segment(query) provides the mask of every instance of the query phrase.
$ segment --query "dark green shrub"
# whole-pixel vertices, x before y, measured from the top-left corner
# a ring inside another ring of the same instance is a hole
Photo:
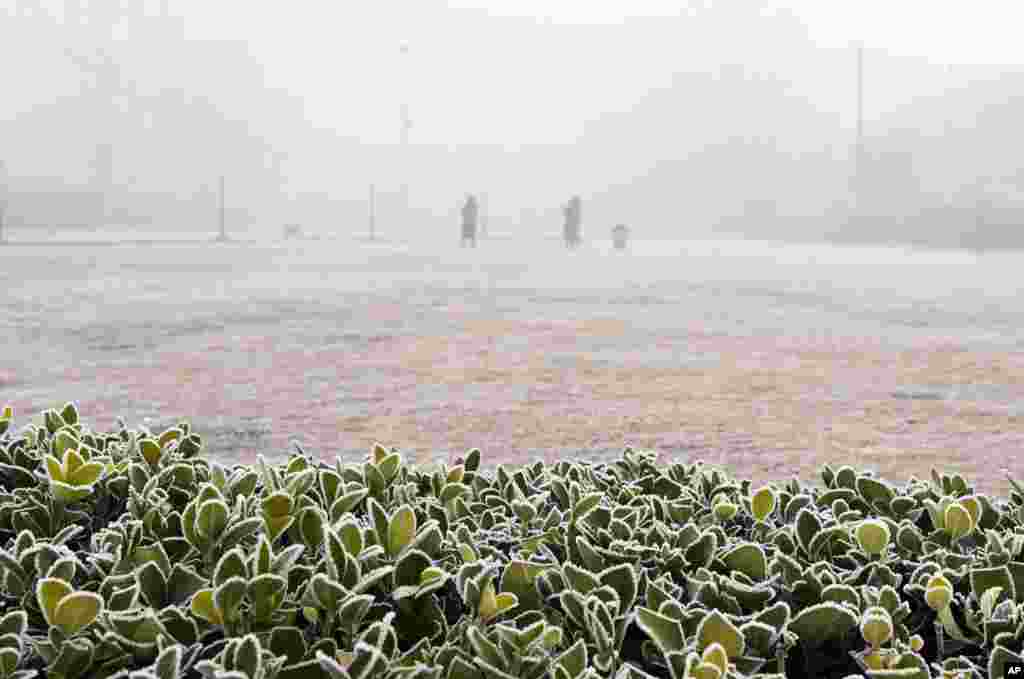
[[[202,456],[202,438],[185,423],[162,432],[126,428],[100,433],[85,427],[72,404],[43,413],[42,421],[13,432],[8,408],[0,421],[0,679],[123,677],[257,679],[505,679],[819,677],[992,677],[1024,651],[1024,492],[1013,481],[1008,503],[977,495],[963,477],[936,474],[898,487],[848,467],[823,470],[821,487],[790,480],[759,489],[700,463],[658,465],[655,453],[627,449],[615,463],[594,465],[569,461],[484,471],[476,449],[460,465],[429,470],[407,466],[398,450],[376,446],[362,465],[327,465],[296,454],[280,464],[227,468]]]

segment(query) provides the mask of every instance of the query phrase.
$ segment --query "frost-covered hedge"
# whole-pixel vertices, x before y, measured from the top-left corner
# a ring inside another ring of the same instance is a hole
[[[1007,503],[980,496],[960,477],[939,474],[898,487],[849,467],[823,469],[821,487],[792,480],[757,488],[699,463],[659,465],[651,452],[626,449],[615,463],[593,465],[572,461],[484,471],[476,449],[455,466],[429,470],[406,465],[400,452],[377,445],[362,465],[323,464],[299,452],[282,464],[227,468],[203,457],[202,438],[185,423],[161,432],[121,427],[112,433],[91,431],[70,404],[15,432],[7,408],[0,421],[0,679],[45,676],[61,679],[112,677],[500,679],[799,677],[1000,677],[1005,662],[1022,660],[1024,586],[1024,492],[1014,484]]]

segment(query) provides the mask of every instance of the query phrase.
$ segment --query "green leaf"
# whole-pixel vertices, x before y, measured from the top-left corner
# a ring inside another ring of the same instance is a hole
[[[776,503],[776,499],[774,491],[770,486],[764,486],[754,493],[751,499],[751,511],[756,521],[762,522],[774,511]]]
[[[816,534],[821,530],[822,525],[820,520],[813,510],[807,507],[802,507],[796,515],[796,534],[798,542],[805,552],[809,551],[811,542]]]
[[[298,663],[307,655],[308,649],[304,636],[300,628],[292,626],[278,626],[271,630],[268,644],[269,650],[276,655],[287,657],[289,664]]]
[[[568,674],[572,678],[580,677],[588,666],[588,655],[586,645],[582,639],[580,639],[557,658],[552,665],[562,667]]]
[[[938,620],[942,623],[943,627],[948,634],[958,641],[978,644],[977,640],[972,639],[965,633],[962,630],[954,618],[950,607],[947,606],[938,612]]]
[[[578,521],[582,520],[592,511],[597,508],[603,496],[603,493],[592,493],[581,498],[573,508],[573,520]]]
[[[496,668],[501,669],[505,667],[505,660],[497,646],[475,627],[469,627],[466,631],[467,638],[476,654],[480,658]]]
[[[869,506],[875,507],[877,503],[887,508],[895,496],[895,492],[888,484],[867,476],[859,476],[856,482],[857,492],[868,502]]]
[[[445,505],[454,500],[468,494],[470,488],[466,485],[461,483],[447,483],[442,490],[439,497],[440,502]]]
[[[705,531],[700,538],[686,548],[684,555],[685,560],[692,566],[699,568],[705,568],[709,566],[718,544],[718,538],[716,534],[710,531]]]
[[[194,547],[198,549],[202,547],[202,541],[196,529],[197,501],[192,501],[187,504],[182,514],[182,527],[183,537]]]
[[[718,610],[713,610],[704,617],[698,626],[696,634],[698,642],[698,650],[702,652],[713,643],[718,643],[724,648],[730,659],[738,658],[744,655],[745,649],[745,641],[739,629]]]
[[[765,623],[752,620],[740,626],[740,631],[743,635],[747,649],[747,653],[757,657],[765,658],[769,656],[776,641],[781,635],[781,631]]]
[[[399,558],[395,564],[395,582],[400,585],[420,585],[420,574],[426,569],[430,567],[431,561],[427,555],[420,551],[413,549],[409,549]]]
[[[11,612],[5,615],[0,620],[0,634],[6,635],[11,634],[20,637],[24,635],[28,626],[28,614],[23,610]]]
[[[234,668],[245,673],[246,676],[252,678],[260,677],[262,674],[262,659],[261,646],[256,636],[251,633],[242,638],[235,648],[234,659]]]
[[[287,577],[292,566],[298,561],[305,549],[304,545],[290,545],[274,556],[271,566],[271,573]]]
[[[636,623],[640,629],[648,635],[663,654],[667,654],[671,652],[684,650],[686,644],[684,631],[679,621],[656,612],[645,607],[638,607],[636,613]]]
[[[252,604],[252,614],[258,620],[267,620],[278,609],[287,591],[288,582],[284,577],[270,573],[264,573],[253,578],[248,584],[249,597]]]
[[[959,502],[953,502],[945,509],[944,516],[944,521],[946,530],[949,534],[951,539],[955,541],[965,536],[974,530],[974,524],[970,514],[966,508]]]
[[[515,594],[507,592],[503,592],[496,595],[495,599],[496,607],[496,615],[500,615],[518,605],[518,599]]]
[[[860,547],[866,554],[873,555],[877,555],[882,554],[889,543],[891,536],[888,526],[882,520],[871,520],[869,519],[861,522],[855,531],[855,536]]]
[[[402,459],[400,453],[392,453],[387,455],[377,463],[377,467],[386,481],[390,483],[396,476],[400,468]]]
[[[374,530],[376,534],[377,544],[386,549],[388,540],[389,518],[385,510],[373,497],[367,498],[367,513],[372,522]]]
[[[440,568],[431,566],[425,569],[421,572],[418,584],[422,586],[432,582],[438,579],[445,578],[447,574]]]
[[[1007,592],[1010,599],[1015,601],[1016,597],[1015,583],[1008,567],[1003,566],[995,568],[975,568],[970,571],[969,578],[971,589],[974,596],[979,599],[989,589],[998,587]]]
[[[64,628],[67,634],[72,635],[90,625],[103,612],[103,600],[99,595],[92,592],[82,591],[69,594],[60,600],[54,612],[54,622]]]
[[[277,491],[263,499],[262,503],[262,508],[265,515],[276,518],[287,516],[291,513],[294,505],[292,497],[286,491]]]
[[[767,559],[763,547],[754,543],[746,543],[738,545],[721,556],[722,560],[731,571],[737,571],[746,575],[755,581],[763,581],[767,576]]]
[[[226,527],[229,516],[229,510],[226,504],[221,500],[206,500],[200,505],[196,521],[196,531],[200,537],[209,540],[217,539]]]
[[[543,600],[536,586],[536,579],[538,575],[553,566],[546,564],[534,564],[524,561],[510,561],[506,566],[501,579],[501,590],[517,594],[520,610],[540,610],[543,606]],[[617,576],[611,574],[608,578],[616,578]],[[460,544],[460,549],[467,546]]]
[[[73,557],[64,557],[55,561],[45,573],[46,577],[58,578],[71,583],[75,578],[75,574],[78,568],[78,561]]]
[[[0,676],[7,677],[14,675],[20,660],[20,654],[17,648],[8,647],[0,648]]]
[[[214,602],[217,608],[225,620],[234,620],[237,612],[248,590],[247,583],[242,577],[232,577],[219,586],[214,589]]]
[[[612,587],[617,593],[619,598],[619,615],[624,615],[632,609],[638,593],[638,584],[636,574],[632,565],[628,563],[610,567],[599,573],[597,577],[601,584]]]
[[[162,543],[160,542],[155,542],[150,545],[136,547],[133,555],[136,564],[141,565],[149,562],[153,562],[159,567],[162,574],[166,576],[171,572],[171,564],[170,559]]]
[[[76,487],[61,481],[51,480],[50,485],[51,492],[55,500],[65,505],[70,505],[80,501],[88,497],[93,493],[93,486]]]
[[[387,481],[377,466],[373,464],[367,463],[364,466],[364,473],[365,483],[371,495],[378,498],[381,498],[387,487]]]
[[[321,508],[316,507],[308,507],[302,511],[299,517],[298,526],[300,534],[304,543],[311,548],[319,546],[322,541],[324,523],[324,519]]]
[[[361,578],[356,586],[352,590],[352,594],[362,594],[370,589],[379,582],[394,572],[394,566],[387,565],[379,567],[368,573]]]
[[[273,555],[273,551],[270,544],[265,535],[260,535],[254,558],[254,572],[258,574],[270,573]]]
[[[339,539],[347,552],[353,556],[357,556],[363,551],[364,545],[363,533],[359,525],[353,517],[347,517],[338,524],[336,531]]]
[[[482,620],[489,621],[498,614],[498,605],[496,599],[496,593],[494,584],[492,579],[488,578],[485,585],[481,590],[479,600],[477,606],[477,612]]]
[[[370,490],[363,488],[345,494],[336,499],[331,506],[329,514],[332,522],[336,522],[345,514],[352,511],[367,497]]]
[[[338,616],[340,620],[354,628],[360,625],[368,612],[374,601],[373,595],[353,595],[345,599],[338,610]]]
[[[416,517],[414,511],[407,505],[403,505],[390,517],[387,540],[388,553],[393,557],[397,556],[408,545],[413,541],[416,533]]]
[[[181,564],[174,564],[166,584],[166,591],[167,601],[172,604],[178,604],[188,599],[206,584],[206,580],[191,569]]]
[[[158,610],[163,608],[167,599],[166,582],[164,575],[155,561],[150,561],[136,569],[135,574],[139,589],[149,605]]]
[[[1003,587],[993,587],[988,589],[981,595],[979,603],[983,618],[987,620],[992,618],[994,609],[999,598],[1003,591]]]
[[[163,454],[161,446],[157,441],[149,438],[143,438],[138,441],[138,445],[140,453],[147,463],[154,466],[158,464]]]
[[[80,443],[73,433],[67,429],[62,429],[55,437],[53,443],[53,454],[56,459],[64,459],[65,452],[70,449],[79,447]]]
[[[48,476],[51,481],[64,481],[64,472],[62,464],[57,458],[52,455],[46,455],[44,460]]]
[[[821,597],[823,602],[833,602],[839,604],[846,602],[860,610],[862,604],[860,596],[855,588],[851,586],[843,584],[834,584],[826,586],[822,590]]]
[[[61,418],[66,425],[74,425],[78,423],[79,417],[76,405],[72,402],[68,402],[63,408],[60,413]]]
[[[221,625],[225,622],[214,601],[214,589],[207,588],[197,592],[191,599],[190,609],[194,615],[212,624]]]
[[[52,626],[57,624],[55,615],[58,604],[64,597],[72,593],[72,587],[65,581],[53,578],[43,578],[38,581],[36,588],[37,601],[47,623]]]
[[[239,543],[247,537],[257,532],[264,525],[264,521],[257,517],[249,517],[249,518],[234,522],[221,536],[218,542],[219,549],[230,549]]]
[[[308,586],[313,594],[320,608],[324,610],[331,611],[337,610],[338,605],[345,593],[344,587],[339,583],[332,581],[324,573],[316,573],[309,582]]]
[[[238,549],[232,549],[221,556],[215,567],[212,580],[214,587],[218,587],[231,578],[235,577],[239,577],[243,578],[247,577],[247,570],[244,559],[244,554]]]
[[[64,481],[68,483],[70,476],[87,462],[78,449],[73,447],[66,450],[63,457],[63,465]]]
[[[864,614],[859,625],[862,638],[875,649],[893,637],[893,625],[892,618],[886,610],[878,606],[869,608]]]
[[[159,654],[153,667],[153,671],[157,679],[176,679],[181,676],[182,646],[177,644],[164,648]]]
[[[859,624],[858,618],[851,610],[839,604],[827,602],[803,609],[790,621],[789,630],[795,634],[804,645],[811,647],[816,647],[820,646],[829,639],[841,638]]]

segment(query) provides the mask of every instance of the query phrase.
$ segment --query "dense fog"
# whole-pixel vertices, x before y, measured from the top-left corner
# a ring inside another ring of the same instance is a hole
[[[0,59],[6,65],[0,114],[0,149],[7,227],[207,231],[217,228],[220,176],[225,176],[225,218],[236,228],[269,228],[296,221],[308,232],[344,234],[366,231],[371,198],[379,227],[395,234],[433,233],[456,228],[459,203],[468,191],[481,195],[485,216],[495,233],[531,235],[558,231],[561,205],[573,194],[584,198],[589,232],[605,234],[615,223],[630,223],[634,238],[679,239],[729,234],[762,239],[864,241],[979,248],[1020,245],[1024,210],[1017,129],[1024,109],[1024,73],[1013,55],[987,50],[984,37],[1011,20],[1009,5],[973,14],[952,42],[949,11],[919,7],[920,28],[899,39],[900,27],[913,28],[914,13],[867,2],[843,34],[821,23],[822,10],[805,1],[778,6],[743,0],[694,3],[595,3],[588,13],[571,4],[399,2],[265,7],[193,0],[7,0],[0,4]],[[928,47],[957,42],[957,53]]]

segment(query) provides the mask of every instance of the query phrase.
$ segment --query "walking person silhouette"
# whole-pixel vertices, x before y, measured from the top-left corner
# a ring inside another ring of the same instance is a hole
[[[573,196],[563,209],[564,217],[563,237],[567,248],[576,248],[580,243],[581,205],[581,199],[577,196]]]
[[[462,225],[460,246],[464,247],[468,244],[475,248],[477,236],[477,224],[479,213],[479,209],[478,202],[475,196],[468,193],[465,202],[461,210],[462,218]]]

